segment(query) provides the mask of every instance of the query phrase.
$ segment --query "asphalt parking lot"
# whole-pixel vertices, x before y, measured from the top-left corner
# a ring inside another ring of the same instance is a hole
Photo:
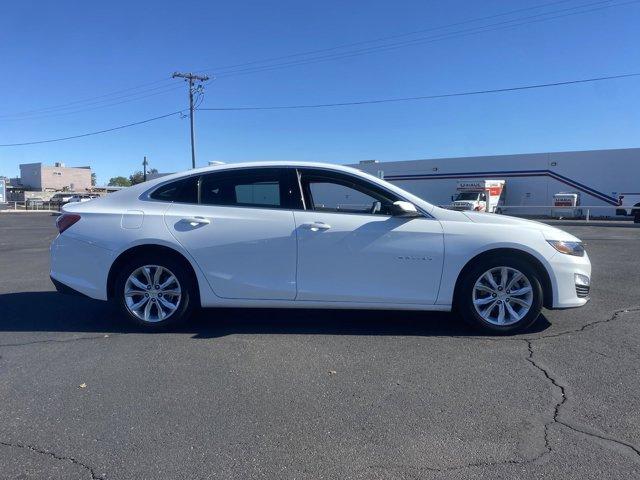
[[[504,338],[481,337],[466,329],[451,314],[286,310],[206,310],[181,329],[159,334],[141,333],[119,319],[113,309],[100,302],[55,293],[48,277],[48,245],[55,235],[54,217],[43,214],[0,214],[0,478],[33,479],[257,479],[570,478],[589,479],[640,478],[640,229],[630,224],[571,224],[562,227],[585,240],[593,265],[592,301],[582,309],[548,312],[525,334]]]

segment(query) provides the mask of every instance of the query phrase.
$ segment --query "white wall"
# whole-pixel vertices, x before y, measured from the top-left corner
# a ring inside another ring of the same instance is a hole
[[[608,150],[474,157],[433,159],[395,162],[365,163],[353,166],[377,176],[379,172],[383,172],[384,178],[434,204],[445,205],[451,201],[451,195],[455,193],[457,181],[470,178],[506,179],[506,206],[551,206],[554,194],[563,191],[580,192],[582,205],[604,207],[591,210],[591,216],[612,216],[616,213],[614,203],[620,193],[640,191],[640,148],[632,149]],[[504,213],[513,214],[550,214],[550,208],[510,208]]]

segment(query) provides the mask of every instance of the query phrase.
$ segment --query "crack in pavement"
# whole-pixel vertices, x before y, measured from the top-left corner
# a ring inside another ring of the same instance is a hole
[[[627,453],[638,460],[640,457],[640,447],[628,442],[614,437],[599,433],[594,430],[590,431],[572,424],[568,421],[561,418],[562,408],[570,400],[567,391],[567,386],[562,384],[554,375],[548,367],[546,367],[534,358],[533,342],[541,339],[562,336],[559,334],[550,336],[534,338],[535,339],[520,339],[526,343],[529,355],[526,360],[535,368],[541,372],[559,394],[560,398],[555,404],[552,420],[544,424],[545,440],[545,444],[548,451],[552,451],[548,438],[549,428],[552,424],[557,424],[565,427],[577,433],[593,438],[601,440],[615,447],[620,447]],[[583,331],[592,326],[603,323],[607,323],[618,318],[621,314],[633,311],[640,311],[640,307],[636,309],[626,309],[617,311],[608,319],[588,324],[577,330],[573,333],[578,333]]]
[[[628,313],[640,312],[640,306],[632,306],[614,311],[611,317],[600,320],[589,322],[581,326],[573,329],[545,335],[531,336],[518,336],[514,335],[513,337],[503,336],[464,335],[439,335],[440,338],[456,338],[470,340],[490,341],[497,342],[508,342],[533,341],[551,338],[555,338],[575,333],[579,333],[603,324],[616,320],[618,316]]]
[[[97,475],[92,467],[72,457],[64,456],[26,444],[0,441],[0,445],[9,447],[25,449],[38,454],[45,455],[60,461],[68,461],[84,469],[89,473],[92,480],[104,480],[104,477]]]
[[[559,424],[577,433],[622,447],[626,453],[630,453],[634,457],[640,457],[640,448],[628,442],[575,426],[560,418],[562,408],[569,399],[566,386],[562,384],[555,377],[550,370],[542,365],[534,359],[533,342],[550,338],[555,338],[573,333],[580,333],[601,324],[605,324],[615,320],[624,314],[634,312],[640,312],[640,308],[635,306],[615,311],[610,317],[585,324],[578,328],[553,334],[529,338],[502,339],[486,338],[490,340],[504,340],[525,342],[528,350],[528,355],[526,359],[535,369],[539,370],[552,385],[560,395],[560,399],[554,406],[554,412],[551,421],[544,424],[544,437],[545,449],[533,458],[520,460],[509,459],[501,461],[474,462],[464,465],[445,467],[414,466],[389,464],[385,465],[369,465],[366,469],[389,469],[425,471],[439,473],[452,472],[477,467],[491,467],[503,465],[522,465],[532,463],[553,452],[549,439],[549,427],[553,424]],[[475,337],[456,337],[468,339],[483,339]]]
[[[629,313],[640,312],[640,306],[633,306],[614,311],[610,317],[592,322],[587,323],[578,328],[574,329],[546,335],[528,337],[512,340],[517,340],[534,341],[549,338],[555,338],[574,333],[579,333],[595,327],[599,325],[608,323],[618,319],[618,317],[624,314]]]
[[[390,464],[382,465],[368,465],[364,469],[387,469],[424,471],[438,473],[453,472],[471,468],[494,467],[504,465],[522,465],[532,463],[553,452],[549,439],[549,429],[551,425],[557,424],[577,433],[610,444],[618,451],[622,450],[636,459],[640,458],[640,447],[628,442],[574,425],[560,418],[562,407],[566,405],[569,399],[566,386],[561,383],[553,374],[550,369],[544,366],[534,358],[533,342],[539,341],[550,338],[556,338],[574,333],[580,333],[599,325],[609,323],[630,312],[640,312],[640,305],[615,311],[610,317],[585,324],[577,328],[553,334],[521,338],[502,338],[459,336],[449,335],[445,337],[473,340],[510,341],[526,342],[528,354],[526,360],[548,380],[559,396],[559,400],[555,404],[552,419],[544,424],[544,450],[532,458],[516,459],[508,459],[497,461],[479,461],[457,466],[439,467],[399,465]],[[97,476],[91,467],[71,457],[61,456],[49,451],[39,449],[30,445],[15,443],[14,444],[0,441],[0,445],[27,449],[36,453],[50,456],[58,460],[66,460],[84,468],[90,473],[92,480],[103,480],[103,477]],[[126,335],[126,333],[115,333],[96,336],[71,338],[62,340],[52,339],[11,344],[2,344],[0,347],[22,346],[45,343],[66,343],[84,340],[93,340],[115,336]]]

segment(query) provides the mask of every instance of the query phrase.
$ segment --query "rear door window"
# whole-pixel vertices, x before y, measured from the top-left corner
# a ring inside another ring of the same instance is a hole
[[[293,181],[295,174],[294,169],[274,168],[262,168],[260,169],[243,169],[218,172],[207,174],[202,177],[200,188],[200,203],[206,205],[234,206],[262,208],[281,208],[286,209],[301,208],[301,201],[299,191]]]

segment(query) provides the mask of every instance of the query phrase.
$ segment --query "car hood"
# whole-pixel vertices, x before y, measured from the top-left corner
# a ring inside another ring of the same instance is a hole
[[[578,242],[580,239],[562,230],[537,221],[523,219],[499,214],[476,212],[466,212],[460,212],[474,223],[490,225],[498,225],[513,226],[535,230],[541,232],[546,240],[552,240],[573,241]]]

